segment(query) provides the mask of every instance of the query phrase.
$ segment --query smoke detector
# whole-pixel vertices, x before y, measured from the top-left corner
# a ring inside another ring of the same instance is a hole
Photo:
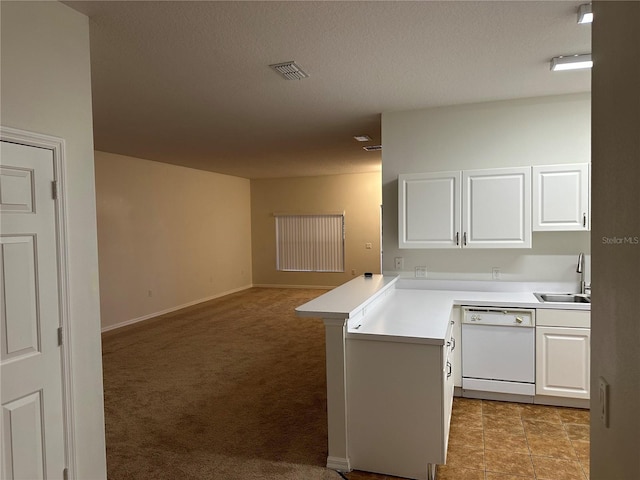
[[[382,149],[382,145],[372,145],[370,146],[363,146],[362,148],[367,151],[381,151]]]
[[[299,80],[310,77],[307,73],[302,70],[302,68],[293,61],[280,63],[269,65],[269,66],[287,80]]]

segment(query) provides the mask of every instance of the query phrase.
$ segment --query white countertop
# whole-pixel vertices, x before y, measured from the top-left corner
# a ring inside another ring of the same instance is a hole
[[[349,319],[347,330],[347,337],[368,339],[417,343],[424,343],[443,344],[447,332],[452,304],[452,292],[441,291],[401,289],[396,288],[381,302],[377,303],[363,318]]]
[[[396,277],[374,275],[372,279],[357,278],[297,308],[296,313],[301,316],[348,319],[347,338],[357,338],[432,344],[444,344],[452,308],[454,305],[517,308],[590,310],[590,304],[540,303],[532,292],[564,292],[568,286],[562,284],[544,283],[527,284],[520,282],[473,282],[400,280]]]
[[[371,302],[375,297],[394,285],[399,278],[395,276],[385,276],[377,274],[370,278],[360,276],[296,308],[296,315],[303,317],[342,318],[350,318],[360,312],[364,306]]]

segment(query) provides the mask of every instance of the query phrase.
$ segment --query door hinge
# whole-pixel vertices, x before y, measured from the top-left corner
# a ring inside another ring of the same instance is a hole
[[[62,346],[63,342],[63,332],[62,327],[59,327],[57,330],[58,342],[58,346]]]
[[[63,473],[63,480],[67,480],[69,479],[69,475],[68,468],[64,468]]]
[[[52,181],[52,198],[55,200],[57,200],[58,196],[58,185],[57,181]]]

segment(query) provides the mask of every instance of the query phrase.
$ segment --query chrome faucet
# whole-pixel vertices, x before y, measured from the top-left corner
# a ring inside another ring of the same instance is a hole
[[[576,272],[581,274],[580,277],[580,293],[583,295],[591,295],[591,285],[585,281],[585,268],[584,255],[582,252],[579,254]]]

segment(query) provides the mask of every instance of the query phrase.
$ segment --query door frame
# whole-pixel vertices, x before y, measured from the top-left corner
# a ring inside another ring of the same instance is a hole
[[[74,479],[76,470],[75,418],[75,412],[73,402],[72,355],[70,316],[69,276],[68,257],[68,231],[65,182],[66,174],[65,151],[65,139],[34,132],[27,131],[0,125],[0,140],[27,146],[42,148],[52,151],[54,179],[56,183],[55,216],[58,292],[60,327],[62,327],[62,365],[63,419],[65,435],[65,463],[67,470],[67,478]]]

